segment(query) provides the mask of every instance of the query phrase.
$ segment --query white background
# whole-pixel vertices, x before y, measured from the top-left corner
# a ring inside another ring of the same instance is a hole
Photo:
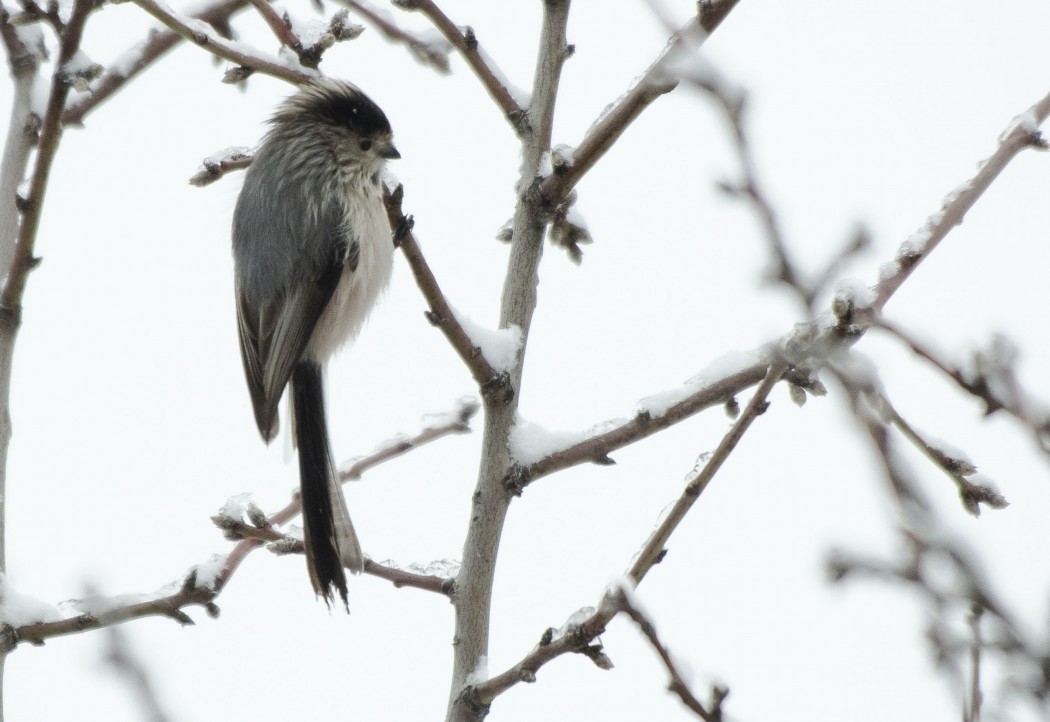
[[[259,76],[243,92],[219,82],[225,68],[196,47],[181,47],[64,136],[36,247],[44,262],[30,278],[15,364],[8,502],[8,572],[16,588],[53,603],[84,595],[88,585],[108,594],[152,591],[230,546],[208,520],[229,496],[249,490],[267,511],[283,506],[298,479],[279,442],[265,449],[255,430],[237,349],[228,230],[240,176],[197,190],[186,183],[202,158],[230,145],[254,145],[287,85]],[[700,692],[714,679],[731,687],[727,713],[740,720],[958,720],[961,694],[934,671],[923,633],[928,609],[901,587],[826,583],[823,563],[832,547],[885,555],[897,550],[893,512],[871,456],[834,385],[830,396],[796,409],[783,387],[669,544],[669,555],[640,586],[639,597]],[[870,283],[897,247],[993,149],[1000,131],[1048,90],[1050,5],[1042,0],[881,2],[744,0],[705,47],[704,56],[750,93],[749,120],[758,166],[801,267],[817,273],[861,221],[871,229],[875,247],[848,271]],[[522,416],[551,429],[576,430],[633,412],[637,399],[678,384],[723,354],[771,341],[801,319],[788,295],[760,281],[770,261],[754,215],[713,188],[737,173],[724,122],[710,101],[684,88],[654,103],[580,185],[578,205],[595,239],[579,269],[548,247],[521,396]],[[302,560],[255,552],[219,598],[220,620],[193,609],[194,628],[154,618],[125,625],[174,720],[442,719],[448,692],[453,610],[443,598],[365,577],[352,580],[351,614],[331,613],[313,597]],[[370,31],[329,51],[321,69],[361,85],[389,114],[403,159],[394,163],[427,258],[453,303],[480,323],[495,325],[507,250],[493,236],[512,213],[519,154],[510,128],[458,57],[450,77],[440,77]],[[538,482],[513,504],[500,552],[489,670],[501,672],[622,573],[700,454],[713,449],[730,422],[717,409],[616,454],[615,468],[581,467]],[[1050,156],[1026,151],[887,307],[887,315],[957,358],[998,330],[1019,342],[1024,380],[1036,395],[1050,398],[1047,293]],[[958,533],[968,538],[1033,635],[1047,631],[1050,477],[1022,430],[1005,418],[981,419],[981,408],[893,343],[871,334],[857,349],[877,358],[889,396],[913,423],[964,448],[1013,504],[975,520],[963,514],[950,480],[914,456],[916,475]],[[453,352],[423,318],[424,302],[399,256],[390,292],[355,346],[330,364],[332,443],[340,460],[363,454],[476,390]],[[475,479],[479,434],[446,439],[370,473],[346,492],[366,554],[403,563],[459,558]],[[665,687],[665,673],[634,627],[617,619],[602,639],[617,668],[603,673],[583,657],[562,657],[494,703],[491,720],[692,720]],[[657,56],[668,34],[644,2],[577,0],[568,29],[577,54],[565,65],[554,143],[576,144],[597,115]],[[104,634],[90,633],[17,650],[7,662],[6,701],[10,720],[143,719],[127,687],[103,664]],[[442,5],[457,23],[474,25],[480,42],[517,86],[530,88],[541,4],[446,0]],[[139,8],[127,4],[106,7],[89,22],[85,48],[97,63],[114,59],[152,24]],[[276,50],[260,22],[237,22],[255,46]],[[681,23],[695,4],[681,0],[663,5]],[[397,13],[398,22],[423,29],[423,18]],[[1023,706],[1011,708],[1022,720],[1046,714]],[[995,700],[1000,678],[991,675],[985,692]]]

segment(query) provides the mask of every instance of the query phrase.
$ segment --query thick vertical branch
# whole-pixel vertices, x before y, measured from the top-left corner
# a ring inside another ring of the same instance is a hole
[[[19,211],[17,205],[17,192],[19,184],[26,176],[30,156],[36,140],[36,121],[31,108],[32,88],[39,71],[39,60],[34,51],[21,42],[12,26],[5,23],[3,27],[5,45],[14,85],[10,120],[0,165],[0,268],[4,274],[9,273],[17,241],[19,225]],[[8,447],[11,436],[11,426],[8,402],[10,394],[11,358],[18,317],[17,313],[0,313],[0,572],[6,572],[6,476]]]
[[[18,185],[26,175],[30,156],[36,140],[34,118],[31,106],[32,88],[39,72],[39,60],[35,50],[26,46],[5,18],[0,30],[10,66],[13,88],[11,115],[0,165],[0,261],[2,272],[9,275],[17,241],[19,225],[19,212],[16,201]],[[12,431],[9,407],[12,358],[19,313],[5,313],[0,308],[0,572],[6,573],[6,507],[7,491],[6,476],[8,452]],[[0,722],[3,720],[3,680],[6,655],[0,655]]]
[[[4,22],[3,41],[10,60],[15,85],[11,121],[0,167],[0,215],[0,257],[4,264],[0,269],[5,274],[0,300],[0,570],[6,570],[6,476],[9,445],[11,437],[10,394],[14,348],[20,324],[22,298],[28,274],[35,264],[34,248],[43,200],[53,160],[61,135],[61,116],[71,86],[66,75],[67,65],[78,51],[86,18],[95,7],[94,0],[76,0],[69,20],[61,33],[60,46],[47,107],[37,140],[31,105],[32,86],[40,68],[33,49],[26,47]],[[36,161],[25,206],[19,209],[16,194],[17,186],[25,176],[30,152],[36,146]],[[0,722],[3,718],[3,672],[6,658],[0,655]]]
[[[473,500],[473,510],[463,553],[463,564],[453,600],[455,611],[454,664],[447,719],[451,722],[469,722],[484,719],[488,706],[462,690],[487,654],[492,590],[498,548],[511,495],[504,482],[511,465],[507,442],[515,416],[522,375],[522,360],[511,373],[513,396],[486,400],[486,418],[479,477]],[[549,151],[554,113],[562,65],[572,51],[565,39],[570,0],[547,0],[528,118],[521,131],[523,163],[509,264],[503,291],[500,327],[518,326],[521,331],[523,360],[536,300],[538,275],[545,225],[542,198],[536,190],[542,156]]]
[[[8,274],[0,294],[0,303],[6,313],[17,312],[20,306],[28,273],[35,266],[34,249],[41,211],[54,157],[61,137],[62,127],[61,118],[71,86],[67,73],[67,66],[79,49],[84,26],[88,15],[95,7],[93,0],[76,0],[73,12],[61,35],[60,49],[47,106],[40,133],[35,166]]]

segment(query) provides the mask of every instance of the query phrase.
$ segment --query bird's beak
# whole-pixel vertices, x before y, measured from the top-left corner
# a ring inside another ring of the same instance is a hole
[[[382,158],[390,160],[401,158],[401,155],[391,140],[378,143],[376,153]]]

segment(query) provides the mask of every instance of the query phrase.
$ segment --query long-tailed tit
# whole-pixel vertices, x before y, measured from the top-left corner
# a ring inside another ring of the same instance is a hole
[[[330,449],[324,404],[323,366],[333,352],[357,334],[391,276],[393,247],[390,227],[384,207],[381,176],[386,160],[399,158],[389,123],[381,109],[353,84],[323,78],[308,84],[279,107],[246,175],[233,218],[236,301],[242,359],[259,432],[268,444],[278,431],[278,403],[287,385],[298,451],[305,546],[309,573],[315,592],[331,604],[337,591],[345,606],[348,598],[344,568],[362,572],[365,560],[349,516]]]

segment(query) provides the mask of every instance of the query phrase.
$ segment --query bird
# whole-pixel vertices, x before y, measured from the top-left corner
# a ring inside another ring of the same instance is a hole
[[[323,77],[306,84],[277,107],[248,170],[234,210],[232,228],[236,305],[241,359],[259,433],[267,444],[276,437],[279,426],[278,402],[287,389],[293,436],[298,455],[304,542],[308,571],[313,588],[330,609],[337,593],[348,612],[349,606],[345,569],[359,574],[366,563],[345,502],[330,446],[325,407],[324,379],[326,363],[342,345],[355,338],[392,277],[393,239],[384,204],[382,175],[387,161],[400,158],[387,117],[377,104],[353,83]]]

